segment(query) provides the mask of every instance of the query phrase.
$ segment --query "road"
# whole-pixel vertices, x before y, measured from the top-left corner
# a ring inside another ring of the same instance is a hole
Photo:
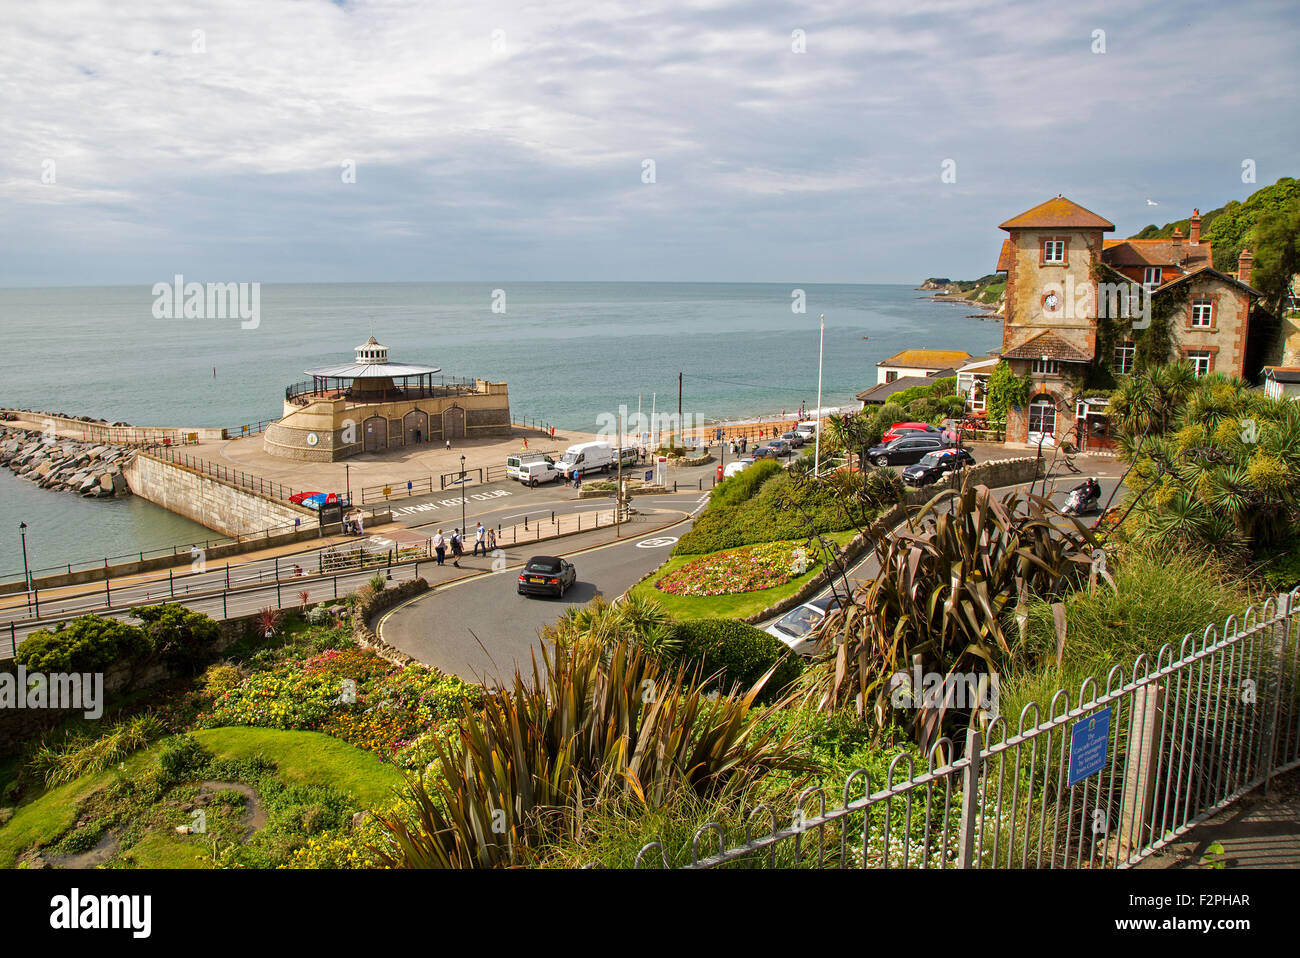
[[[541,628],[555,622],[566,607],[583,605],[599,594],[613,600],[668,558],[672,548],[693,523],[693,516],[667,528],[619,542],[562,552],[576,567],[578,579],[561,600],[517,595],[517,574],[527,556],[498,572],[450,583],[386,613],[378,628],[382,639],[423,662],[470,681],[507,681],[516,665],[527,673]],[[702,508],[703,498],[689,504],[691,508]]]

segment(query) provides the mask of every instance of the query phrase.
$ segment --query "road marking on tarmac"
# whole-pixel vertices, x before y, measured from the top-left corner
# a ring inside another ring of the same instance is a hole
[[[638,548],[660,548],[669,546],[674,544],[678,541],[678,537],[668,536],[658,536],[641,541],[636,544]]]

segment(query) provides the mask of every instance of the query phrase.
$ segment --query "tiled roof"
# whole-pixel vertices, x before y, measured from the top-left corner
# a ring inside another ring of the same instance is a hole
[[[1044,358],[1070,362],[1089,362],[1092,358],[1051,330],[1045,330],[1015,348],[1004,353],[1003,358],[1010,359],[1031,360]]]
[[[1179,265],[1188,270],[1212,264],[1212,248],[1210,242],[1202,242],[1192,246],[1184,240],[1176,246],[1170,238],[1146,240],[1120,239],[1103,240],[1102,261],[1113,267],[1137,267],[1156,266],[1173,268]]]
[[[1002,223],[999,228],[1006,230],[1029,228],[1068,228],[1099,229],[1105,231],[1115,230],[1115,226],[1106,219],[1059,195]]]
[[[1221,272],[1205,264],[1163,284],[1158,289],[1162,290],[1177,284],[1199,276],[1208,275],[1219,278],[1225,282],[1235,285],[1254,296],[1262,297],[1263,293],[1248,284],[1242,282],[1234,276]]]
[[[1013,264],[1012,248],[1010,239],[1005,239],[1002,245],[995,272],[1009,271]]]
[[[914,368],[935,369],[946,367],[954,367],[967,361],[972,357],[966,351],[952,350],[907,349],[877,363],[878,366],[893,366]]]
[[[857,394],[856,399],[871,404],[883,403],[889,397],[913,386],[930,385],[939,379],[955,375],[955,368],[944,368],[929,376],[913,376],[901,377],[889,383],[881,383]]]

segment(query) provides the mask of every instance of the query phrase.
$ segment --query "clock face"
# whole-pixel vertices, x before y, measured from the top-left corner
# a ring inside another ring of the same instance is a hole
[[[1054,292],[1047,294],[1043,301],[1044,308],[1049,311],[1053,311],[1057,309],[1060,302],[1059,296]]]
[[[308,445],[313,447],[317,445],[319,441],[319,438],[315,431],[307,434],[306,440]]]

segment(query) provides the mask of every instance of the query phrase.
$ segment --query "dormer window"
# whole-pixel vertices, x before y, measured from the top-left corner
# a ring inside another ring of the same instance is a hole
[[[1149,289],[1155,288],[1161,284],[1162,280],[1162,267],[1153,267],[1147,266],[1144,272],[1144,284]]]
[[[1066,250],[1066,244],[1064,240],[1056,239],[1043,241],[1043,255],[1042,260],[1044,264],[1053,264],[1060,265],[1066,262],[1065,254]]]

